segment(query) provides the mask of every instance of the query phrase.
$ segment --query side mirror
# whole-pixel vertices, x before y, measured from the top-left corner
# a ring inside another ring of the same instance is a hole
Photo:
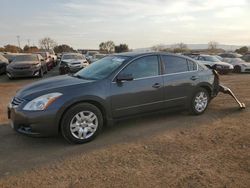
[[[132,75],[133,74],[120,74],[116,77],[116,81],[118,82],[125,81],[132,81],[134,79]]]

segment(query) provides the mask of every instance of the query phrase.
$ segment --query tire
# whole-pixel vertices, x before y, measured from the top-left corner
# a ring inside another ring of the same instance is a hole
[[[239,66],[235,66],[234,68],[234,72],[237,73],[241,73],[241,67]]]
[[[47,63],[46,67],[47,65],[47,70],[50,71],[51,69],[49,65]]]
[[[210,96],[207,90],[203,88],[198,88],[200,89],[197,89],[195,93],[194,92],[193,96],[191,100],[191,103],[189,108],[190,114],[195,115],[200,115],[204,113],[207,108],[208,105],[210,100]]]
[[[47,66],[45,64],[44,69],[44,74],[47,74],[48,72]]]
[[[63,116],[61,123],[61,133],[64,138],[70,143],[78,144],[82,144],[88,142],[92,140],[99,134],[102,129],[103,125],[103,117],[101,111],[95,106],[91,104],[87,103],[82,103],[74,106],[69,109]]]
[[[42,67],[39,71],[39,73],[38,77],[41,78],[43,77],[43,72]]]
[[[11,75],[10,73],[6,72],[6,74],[9,80],[13,80],[14,79]]]

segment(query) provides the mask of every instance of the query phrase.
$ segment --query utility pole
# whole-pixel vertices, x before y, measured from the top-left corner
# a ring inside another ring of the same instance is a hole
[[[30,48],[30,39],[27,39],[28,45]]]
[[[19,48],[21,48],[20,45],[20,36],[18,35],[16,36],[17,38]]]

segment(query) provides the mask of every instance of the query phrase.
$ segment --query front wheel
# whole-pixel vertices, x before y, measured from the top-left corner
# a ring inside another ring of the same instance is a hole
[[[203,88],[199,88],[194,94],[191,101],[190,109],[190,113],[194,115],[199,115],[203,113],[206,109],[208,105],[210,98],[210,97],[207,90]]]
[[[41,78],[43,77],[43,72],[42,67],[39,71],[39,73],[38,77]]]
[[[64,115],[61,122],[61,131],[62,135],[65,139],[71,143],[80,144],[91,141],[92,140],[98,135],[102,128],[103,124],[103,119],[101,111],[95,106],[91,104],[87,103],[81,103],[83,104],[78,104],[69,109]]]
[[[241,73],[241,67],[239,66],[235,66],[234,68],[234,72],[237,73]]]

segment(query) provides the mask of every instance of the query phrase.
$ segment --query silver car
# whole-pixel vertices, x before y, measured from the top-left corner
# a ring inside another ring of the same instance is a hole
[[[247,72],[250,73],[250,63],[247,62],[242,59],[242,55],[235,53],[223,53],[225,54],[220,54],[220,55],[223,59],[223,61],[227,62],[232,65],[234,66],[234,72],[239,73]]]
[[[222,74],[226,74],[232,72],[234,68],[233,65],[229,64],[230,63],[223,62],[216,57],[215,56],[207,55],[203,54],[205,55],[198,55],[195,59],[201,63],[209,67],[213,67],[214,66],[217,71]]]
[[[77,53],[66,53],[62,55],[61,60],[59,66],[59,73],[62,74],[73,73],[78,71],[84,68],[89,65],[89,64],[85,57],[81,54]]]

